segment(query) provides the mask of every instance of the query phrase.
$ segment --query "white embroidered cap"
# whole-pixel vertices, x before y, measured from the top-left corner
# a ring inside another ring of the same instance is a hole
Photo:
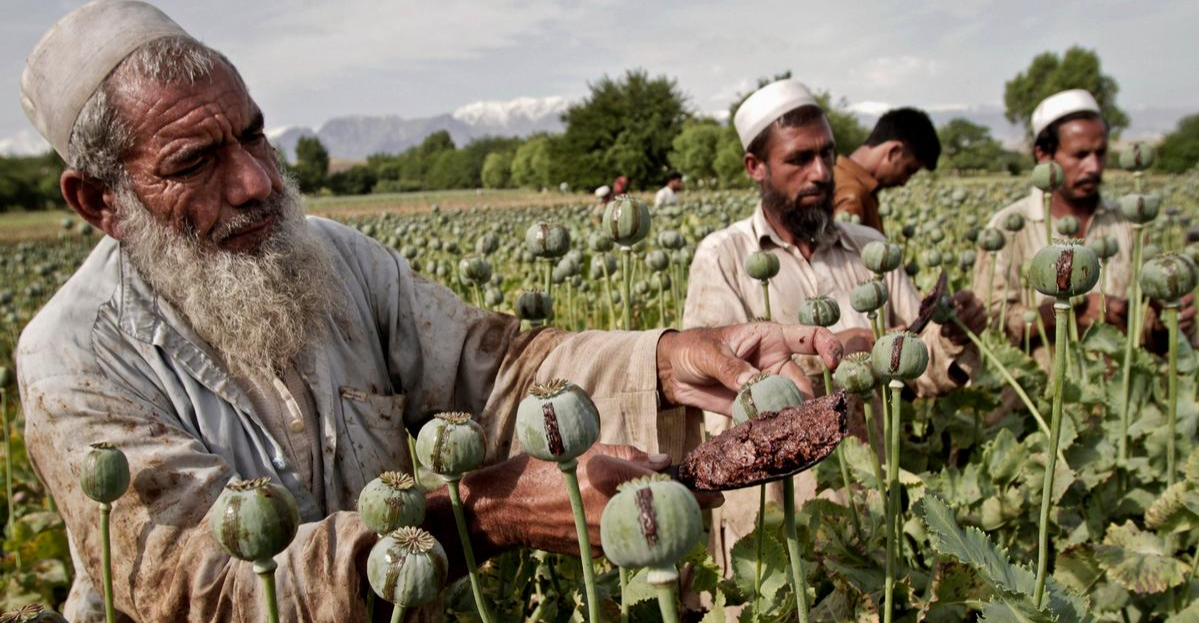
[[[1072,114],[1082,112],[1090,112],[1101,114],[1100,107],[1091,93],[1082,89],[1074,89],[1059,92],[1046,98],[1039,103],[1031,115],[1031,124],[1034,137],[1040,134],[1044,129],[1057,120]]]
[[[759,89],[748,97],[738,109],[734,117],[734,124],[743,147],[747,149],[760,132],[785,114],[795,109],[806,106],[819,106],[815,97],[805,85],[794,79],[782,79],[769,84]]]
[[[166,36],[190,36],[183,29],[159,9],[147,3],[130,0],[96,0],[70,12],[55,23],[36,45],[27,60],[21,79],[21,104],[31,123],[64,159],[68,159],[68,145],[72,129],[84,105],[111,71],[132,52],[145,43]]]

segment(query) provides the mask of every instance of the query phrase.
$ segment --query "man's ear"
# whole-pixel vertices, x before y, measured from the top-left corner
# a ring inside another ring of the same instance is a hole
[[[64,198],[73,210],[88,223],[113,238],[120,239],[120,232],[117,226],[116,205],[116,195],[110,189],[76,169],[66,168],[60,178],[60,189]]]
[[[1047,153],[1039,146],[1034,146],[1034,159],[1036,163],[1040,163],[1052,160],[1052,154]]]
[[[760,184],[765,180],[766,174],[766,162],[758,159],[755,155],[749,152],[745,152],[743,157],[745,169],[750,178]]]
[[[902,141],[896,140],[891,140],[886,142],[886,149],[884,153],[884,159],[889,162],[893,163],[898,161],[903,157],[906,147]]]

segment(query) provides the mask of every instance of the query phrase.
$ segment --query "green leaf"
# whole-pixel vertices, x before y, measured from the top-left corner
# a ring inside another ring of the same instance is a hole
[[[1021,518],[1024,513],[1024,498],[1019,488],[1010,488],[989,498],[984,501],[981,509],[980,524],[983,529],[990,531],[1001,527]]]
[[[1016,599],[987,602],[983,609],[982,614],[979,620],[984,623],[1055,623],[1056,619],[1049,615],[1034,608],[1028,600]]]
[[[648,569],[639,569],[630,577],[626,588],[622,595],[622,599],[626,600],[628,604],[632,605],[644,601],[652,599],[656,599],[657,595],[655,587],[649,585],[646,579],[648,574]]]
[[[726,623],[726,615],[724,609],[726,601],[725,595],[721,592],[717,592],[713,601],[712,607],[702,619],[700,623]]]
[[[993,480],[1000,485],[1007,485],[1020,473],[1028,456],[1028,452],[1016,439],[1015,435],[1006,429],[1001,429],[993,440],[986,444],[983,454],[988,472]]]
[[[1184,481],[1175,484],[1164,491],[1160,497],[1154,501],[1145,514],[1145,522],[1147,527],[1154,530],[1170,532],[1184,532],[1192,529],[1199,524],[1199,518],[1188,506],[1199,506],[1199,495],[1192,491],[1192,486],[1190,482]],[[1189,497],[1191,504],[1187,504]]]
[[[771,532],[766,532],[762,547],[762,606],[764,612],[770,612],[779,605],[778,595],[781,589],[788,583],[789,573],[789,560],[783,547]],[[757,535],[756,530],[738,541],[733,547],[731,553],[734,580],[739,590],[752,600],[755,582]]]
[[[1159,593],[1184,582],[1186,574],[1191,569],[1188,564],[1173,557],[1165,549],[1161,537],[1154,534],[1141,532],[1133,522],[1127,520],[1123,525],[1110,525],[1103,543],[1095,546],[1096,558],[1099,564],[1108,574],[1110,578],[1132,591],[1141,594]]]
[[[1103,576],[1103,572],[1090,549],[1084,546],[1073,546],[1060,551],[1055,558],[1053,577],[1063,585],[1078,594],[1085,595],[1090,591],[1095,583]]]
[[[1109,324],[1096,324],[1091,327],[1081,342],[1083,348],[1088,352],[1099,353],[1110,356],[1122,356],[1125,347],[1124,343],[1125,339],[1124,334],[1114,326]]]
[[[1192,601],[1191,605],[1183,610],[1167,619],[1164,623],[1199,623],[1199,600]]]

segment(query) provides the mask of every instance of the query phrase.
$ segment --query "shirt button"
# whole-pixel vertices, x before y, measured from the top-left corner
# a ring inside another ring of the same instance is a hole
[[[303,432],[305,429],[304,421],[297,419],[290,421],[289,427],[292,432],[299,433]]]

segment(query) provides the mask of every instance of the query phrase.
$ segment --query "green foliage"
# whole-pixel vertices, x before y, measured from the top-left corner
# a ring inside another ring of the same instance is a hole
[[[593,188],[610,183],[619,175],[627,176],[633,190],[657,187],[669,165],[668,157],[674,140],[690,116],[685,107],[685,98],[674,80],[663,76],[651,77],[644,70],[632,70],[616,80],[605,76],[590,86],[590,93],[584,100],[568,109],[563,116],[566,126],[564,134],[551,144],[553,178],[567,182],[574,188]]]
[[[962,118],[955,118],[940,128],[938,132],[943,149],[940,166],[957,171],[1000,171],[1005,169],[1004,154],[1001,144],[991,136],[989,128]]]
[[[1159,170],[1171,173],[1181,173],[1199,165],[1199,114],[1192,114],[1180,120],[1175,130],[1166,136],[1157,149],[1157,166]]]
[[[483,187],[494,189],[509,187],[512,175],[513,152],[497,151],[488,154],[484,160],[481,174]]]
[[[551,186],[550,146],[553,139],[548,135],[541,134],[531,137],[522,145],[515,152],[511,166],[511,181],[514,186],[534,189],[547,188]]]
[[[319,139],[313,136],[300,137],[295,147],[296,161],[293,170],[302,192],[310,193],[316,191],[325,186],[329,168],[329,154]]]
[[[724,130],[718,123],[710,119],[701,119],[688,122],[672,142],[673,150],[668,157],[671,165],[689,178],[697,180],[707,180],[717,177],[716,165],[717,153]]]
[[[0,212],[15,210],[37,210],[52,209],[64,205],[59,186],[59,181],[64,165],[57,153],[51,150],[40,156],[18,157],[0,157]]]
[[[1115,78],[1102,73],[1100,60],[1096,52],[1075,45],[1061,55],[1051,52],[1045,52],[1033,58],[1027,69],[1005,83],[1005,116],[1010,122],[1022,125],[1031,139],[1031,127],[1030,118],[1033,111],[1043,99],[1060,91],[1079,88],[1088,91],[1095,97],[1114,137],[1130,124],[1127,114],[1115,104],[1119,88]]]

